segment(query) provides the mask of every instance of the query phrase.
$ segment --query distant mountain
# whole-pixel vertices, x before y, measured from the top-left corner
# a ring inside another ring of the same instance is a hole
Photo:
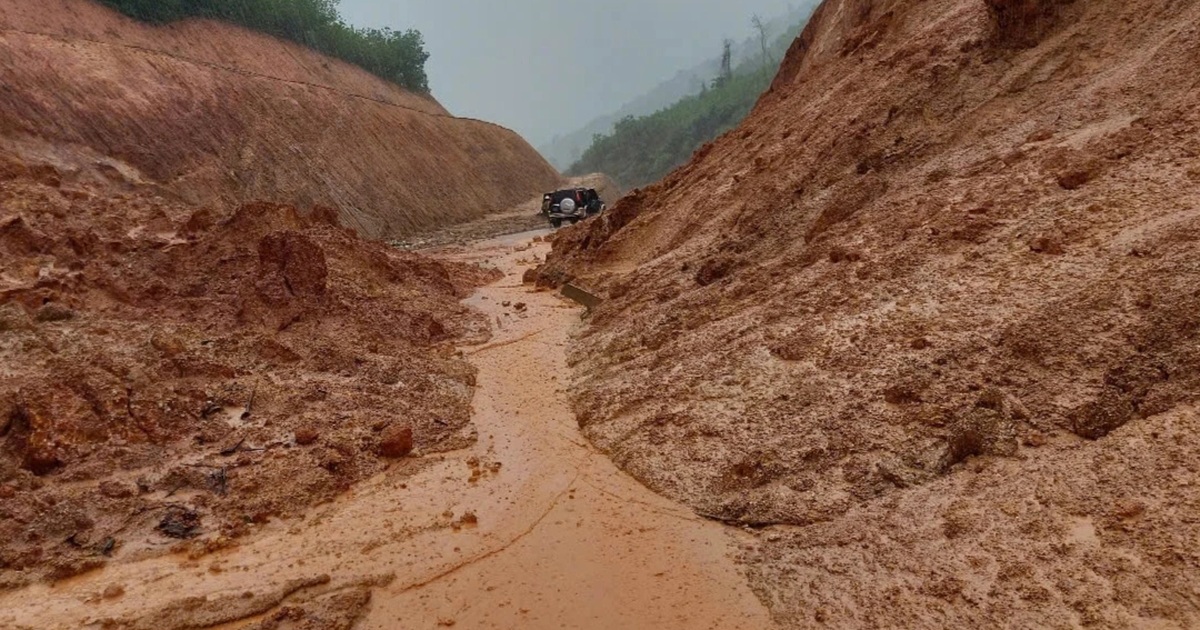
[[[592,143],[594,135],[611,134],[616,123],[627,116],[645,116],[670,106],[683,98],[700,92],[703,85],[714,78],[719,72],[721,42],[713,41],[714,56],[690,68],[682,70],[669,79],[610,114],[598,118],[579,129],[563,135],[556,136],[548,143],[538,147],[542,155],[561,171],[566,171],[581,158],[584,152]],[[772,40],[807,18],[819,2],[818,0],[801,0],[797,6],[790,7],[786,14],[775,17],[767,22],[768,36]],[[757,38],[751,37],[733,47],[733,62],[735,66],[755,59],[762,53]],[[748,25],[751,16],[747,14],[746,19]]]

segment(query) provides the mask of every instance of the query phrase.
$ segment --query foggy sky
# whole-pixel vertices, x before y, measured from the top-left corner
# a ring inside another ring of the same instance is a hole
[[[347,21],[358,26],[416,28],[424,34],[431,57],[427,67],[434,96],[454,114],[492,121],[513,128],[537,146],[555,135],[573,131],[598,116],[609,113],[681,70],[720,53],[721,41],[728,36],[738,42],[751,35],[750,18],[756,11],[766,19],[787,12],[788,0],[341,0],[341,13]]]

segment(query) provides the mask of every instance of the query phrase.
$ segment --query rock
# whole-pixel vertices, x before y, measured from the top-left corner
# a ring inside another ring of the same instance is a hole
[[[16,495],[16,490],[10,485],[0,485],[0,499],[5,499],[5,500],[14,498]]]
[[[37,312],[35,316],[36,321],[43,323],[59,322],[73,319],[76,315],[75,311],[61,305],[53,303],[49,303],[42,306]]]
[[[1025,435],[1022,441],[1025,446],[1033,448],[1039,448],[1046,445],[1048,442],[1048,438],[1042,433],[1034,431]]]
[[[317,430],[311,427],[302,427],[295,432],[295,440],[298,445],[303,446],[308,446],[314,444],[319,438],[319,434]]]
[[[16,303],[11,302],[0,306],[0,333],[11,331],[28,330],[32,328],[32,322],[28,314],[23,307]]]
[[[186,343],[179,337],[175,335],[167,333],[158,333],[151,336],[151,345],[160,352],[167,358],[174,358],[186,352]]]
[[[522,280],[523,284],[536,284],[538,276],[536,268],[530,268],[525,271],[523,275]]]
[[[393,425],[384,431],[378,446],[377,451],[380,456],[388,458],[404,458],[413,451],[413,431],[411,425]]]
[[[1060,187],[1066,190],[1077,190],[1085,185],[1093,179],[1093,174],[1087,170],[1075,170],[1060,174],[1057,178],[1057,182]]]
[[[193,538],[198,535],[201,522],[200,515],[193,510],[181,507],[172,507],[161,520],[156,529],[164,535],[172,538],[187,539]]]
[[[1042,236],[1033,239],[1030,243],[1031,250],[1037,253],[1052,255],[1061,255],[1065,253],[1065,249],[1061,243],[1055,239],[1046,236]]]
[[[28,448],[21,466],[38,476],[46,475],[63,465],[57,449],[51,444],[39,444]]]
[[[1068,4],[1071,0],[985,0],[987,5],[995,21],[998,36],[1003,42],[1021,47],[1031,46],[1037,43],[1042,37],[1056,22],[1056,17],[1061,6]]]
[[[116,584],[111,584],[103,590],[102,597],[105,599],[116,599],[122,597],[125,593],[125,589],[122,585]]]
[[[831,248],[829,255],[829,261],[835,264],[845,262],[857,262],[862,260],[862,256],[860,252],[849,250],[841,246],[835,246]]]
[[[193,213],[186,222],[184,226],[184,231],[189,234],[196,234],[207,230],[214,226],[216,222],[215,216],[211,210],[207,208],[203,208]]]
[[[527,303],[519,302],[513,305],[514,310],[519,312],[523,312],[527,310]]]
[[[695,275],[695,282],[700,286],[708,286],[730,275],[745,263],[744,261],[725,254],[721,254],[705,261]]]
[[[137,488],[132,485],[113,480],[105,480],[100,483],[98,490],[101,495],[108,498],[119,499],[132,497],[136,494]]]
[[[1137,410],[1129,397],[1113,387],[1107,387],[1098,398],[1079,407],[1071,414],[1072,432],[1086,439],[1095,440],[1105,437],[1113,431],[1123,426],[1135,417]]]
[[[283,291],[288,297],[305,298],[323,298],[327,291],[328,267],[324,251],[319,244],[306,235],[295,231],[281,231],[268,234],[259,241],[258,250],[260,267],[264,275],[275,275],[283,284]]]

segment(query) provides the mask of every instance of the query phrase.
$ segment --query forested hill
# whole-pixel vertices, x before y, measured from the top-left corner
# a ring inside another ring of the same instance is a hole
[[[770,42],[765,59],[761,54],[744,60],[736,67],[720,71],[696,94],[682,98],[672,105],[647,116],[628,116],[617,122],[610,134],[595,134],[591,145],[568,171],[570,175],[602,172],[612,177],[626,190],[652,183],[687,161],[696,149],[737,125],[747,116],[760,96],[769,86],[787,49],[807,22],[815,3],[810,3],[804,17]]]
[[[424,94],[430,92],[425,67],[428,56],[421,33],[415,30],[395,31],[390,29],[358,28],[346,24],[339,15],[336,0],[98,0],[138,20],[161,23],[196,17],[223,20],[307,46],[319,52],[354,64],[378,76],[410,90]]]

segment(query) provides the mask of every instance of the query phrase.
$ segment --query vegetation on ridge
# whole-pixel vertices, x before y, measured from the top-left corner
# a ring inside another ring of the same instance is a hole
[[[187,18],[206,18],[226,21],[304,45],[322,53],[355,64],[380,77],[417,92],[428,93],[429,87],[425,66],[428,56],[421,33],[416,30],[394,31],[390,29],[357,28],[346,24],[337,11],[338,0],[99,0],[131,17],[148,22],[165,23]]]
[[[674,104],[653,114],[640,117],[627,117],[617,122],[611,134],[594,136],[592,144],[568,171],[569,176],[601,171],[614,178],[622,188],[640,187],[657,181],[688,160],[698,148],[736,126],[750,113],[758,99],[771,83],[785,52],[806,22],[793,26],[768,46],[765,42],[765,32],[760,30],[764,38],[763,57],[744,60],[737,68],[731,68],[729,42],[725,43],[721,73],[698,94],[685,97]],[[755,27],[761,28],[761,20]]]

